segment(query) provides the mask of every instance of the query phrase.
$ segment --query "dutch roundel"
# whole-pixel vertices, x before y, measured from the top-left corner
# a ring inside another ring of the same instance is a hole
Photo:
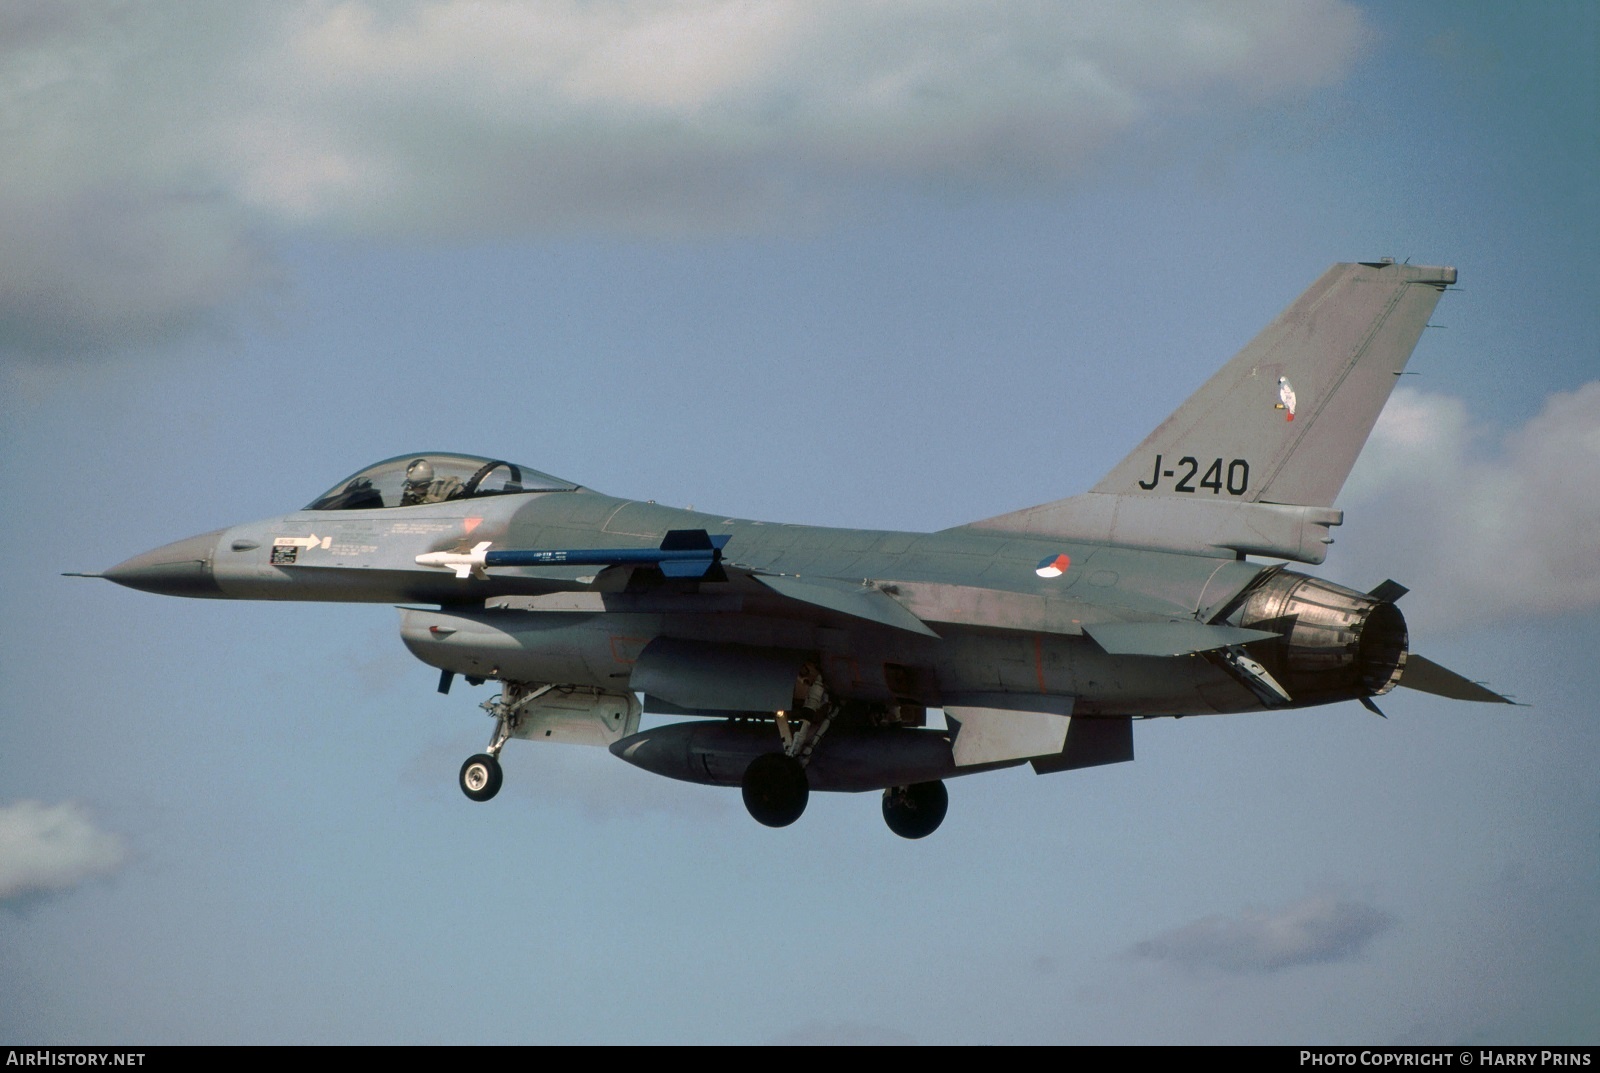
[[[1064,553],[1047,557],[1039,563],[1035,571],[1038,576],[1045,578],[1053,578],[1058,577],[1065,573],[1070,564],[1070,557]]]

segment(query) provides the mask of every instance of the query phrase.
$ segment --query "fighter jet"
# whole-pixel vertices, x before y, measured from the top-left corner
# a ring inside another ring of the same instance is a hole
[[[882,815],[895,834],[918,839],[938,828],[947,810],[945,779],[1025,764],[1042,774],[1132,760],[1134,720],[1304,707],[1353,700],[1369,707],[1397,685],[1468,701],[1507,702],[1507,698],[1413,653],[1394,580],[1363,593],[1287,567],[1322,563],[1343,512],[1332,505],[1455,268],[1380,262],[1336,264],[1086,493],[933,533],[845,529],[754,521],[618,498],[504,459],[424,452],[379,461],[343,480],[298,511],[176,541],[95,575],[147,593],[237,599],[400,603],[402,640],[415,657],[441,672],[437,691],[448,694],[455,678],[499,688],[482,706],[494,723],[487,748],[462,764],[459,786],[472,801],[493,799],[502,782],[502,750],[509,740],[606,746],[618,758],[665,777],[740,789],[751,816],[772,828],[798,820],[812,791],[882,791]],[[643,712],[676,720],[640,730]],[[943,709],[945,728],[929,726],[928,709]]]

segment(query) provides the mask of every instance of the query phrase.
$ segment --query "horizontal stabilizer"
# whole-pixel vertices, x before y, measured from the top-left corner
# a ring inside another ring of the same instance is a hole
[[[939,636],[915,615],[884,592],[855,582],[821,578],[801,579],[785,575],[759,575],[752,575],[755,580],[780,595],[848,616],[935,638]]]
[[[1210,625],[1189,621],[1167,622],[1109,622],[1084,625],[1084,629],[1109,655],[1178,656],[1219,649],[1278,637],[1274,632],[1222,625]]]
[[[1399,684],[1407,688],[1452,699],[1480,702],[1513,704],[1517,702],[1412,652],[1407,657]]]
[[[1378,601],[1386,603],[1394,603],[1410,591],[1407,587],[1389,578],[1371,590],[1368,594]]]

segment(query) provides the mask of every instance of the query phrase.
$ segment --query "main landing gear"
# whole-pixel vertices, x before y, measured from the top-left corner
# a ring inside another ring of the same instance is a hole
[[[906,839],[919,839],[933,833],[942,823],[948,809],[948,793],[942,781],[933,781],[905,786],[888,788],[883,792],[882,811],[885,822],[894,833]]]
[[[795,698],[803,702],[794,712],[776,712],[776,723],[783,749],[758,755],[748,764],[740,783],[746,809],[757,822],[769,827],[785,827],[797,821],[807,806],[810,788],[807,767],[814,751],[839,710],[827,694],[816,665],[807,662],[796,681]],[[933,833],[941,825],[948,808],[948,793],[942,781],[931,781],[887,788],[882,797],[882,814],[892,832],[906,839],[920,839]]]
[[[800,761],[784,752],[774,752],[757,756],[746,769],[741,786],[744,803],[751,816],[766,827],[785,827],[798,820],[808,803],[809,786],[805,770]]]
[[[779,752],[759,755],[747,768],[742,781],[743,800],[751,816],[766,827],[785,827],[798,820],[808,803],[809,786],[805,768],[795,758]],[[905,839],[921,839],[933,833],[941,824],[948,810],[948,792],[942,780],[887,788],[882,797],[882,816],[892,832]]]
[[[831,724],[836,709],[829,697],[816,664],[807,661],[797,677],[794,696],[801,704],[792,714],[784,711],[776,712],[776,723],[782,743],[782,751],[759,755],[748,766],[741,780],[743,801],[752,817],[765,826],[784,827],[798,820],[809,801],[809,784],[805,769],[815,747]]]

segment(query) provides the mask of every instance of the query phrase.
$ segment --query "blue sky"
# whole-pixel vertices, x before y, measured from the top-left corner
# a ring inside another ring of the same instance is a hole
[[[13,478],[0,542],[0,1039],[31,1042],[1595,1042],[1600,1035],[1600,733],[1592,716],[1600,675],[1600,318],[1597,314],[1597,15],[1589,4],[945,5],[705,2],[682,5],[242,4],[210,9],[19,3],[0,15],[0,98],[9,117],[0,173],[0,441]],[[489,736],[479,689],[436,695],[433,672],[406,655],[389,608],[170,600],[57,575],[103,568],[159,543],[296,508],[357,467],[413,449],[506,456],[607,492],[744,516],[833,525],[935,529],[1083,491],[1333,261],[1389,256],[1461,269],[1341,500],[1348,519],[1321,574],[1359,588],[1400,579],[1416,652],[1517,695],[1523,709],[1454,704],[1401,689],[1378,721],[1358,706],[1141,724],[1133,764],[1040,778],[1022,770],[953,781],[946,825],[918,844],[888,834],[875,795],[819,795],[793,828],[759,828],[730,791],[661,781],[593,750],[508,746],[505,791],[487,807],[461,798],[454,772]]]

